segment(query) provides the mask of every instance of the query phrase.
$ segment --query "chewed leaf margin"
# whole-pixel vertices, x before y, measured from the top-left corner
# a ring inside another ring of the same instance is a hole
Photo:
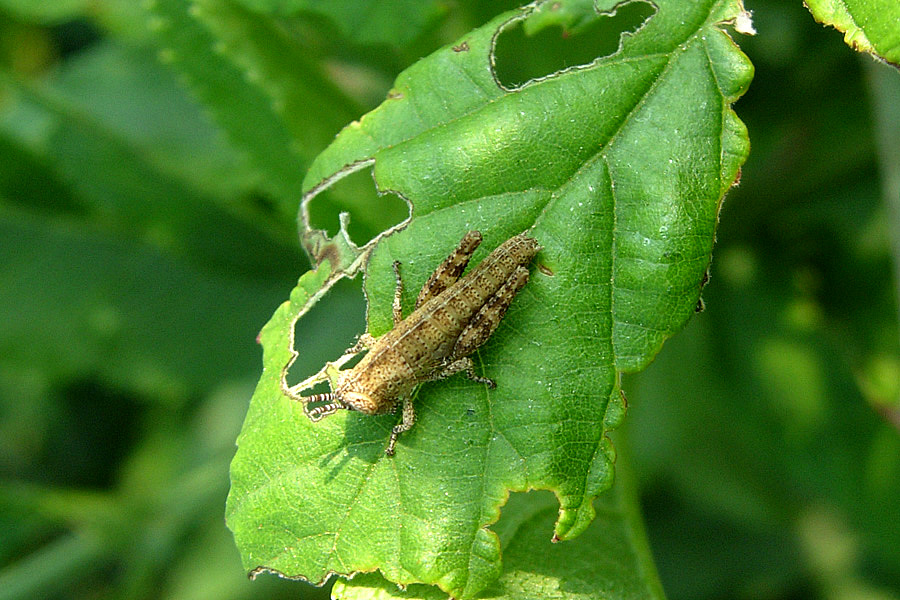
[[[842,0],[806,0],[805,4],[817,22],[833,27],[844,34],[844,42],[856,51],[864,52],[900,69],[900,4],[893,0],[884,0],[866,3],[858,2],[850,4]]]

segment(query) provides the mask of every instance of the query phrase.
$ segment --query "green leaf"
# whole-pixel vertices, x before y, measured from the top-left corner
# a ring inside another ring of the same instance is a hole
[[[51,2],[40,0],[0,0],[0,9],[6,10],[22,19],[48,24],[58,23],[65,20],[78,17],[90,3],[88,0],[55,0]]]
[[[16,311],[0,322],[0,352],[3,364],[26,373],[40,372],[53,382],[87,372],[114,386],[175,403],[219,383],[224,372],[235,378],[248,377],[257,352],[253,339],[267,307],[275,303],[281,288],[276,282],[252,281],[233,276],[205,272],[161,254],[156,249],[73,222],[29,215],[6,208],[0,211],[0,254],[18,259],[5,262],[0,273],[0,302]],[[216,361],[198,360],[204,352],[214,352]],[[190,294],[176,295],[174,290],[190,290]]]
[[[292,170],[289,178],[278,180],[285,216],[295,217],[300,177],[317,152],[329,144],[344,123],[363,112],[363,108],[352,101],[329,79],[323,76],[320,66],[311,60],[309,51],[274,18],[254,13],[226,0],[195,0],[190,13],[213,36],[217,53],[245,74],[246,93],[260,93],[270,101],[273,115],[279,122],[271,125],[286,130],[294,156],[285,154],[274,160],[285,161],[285,168]],[[367,241],[376,236],[384,227],[392,225],[406,216],[406,212],[397,218],[385,209],[384,214],[353,210],[370,202],[374,195],[370,181],[364,188],[354,181],[357,185],[340,186],[322,199],[326,214],[338,214],[341,209],[354,211],[359,217],[353,221],[354,231]],[[234,115],[240,121],[234,124],[223,110],[220,120],[240,145],[246,146],[262,169],[269,187],[276,174],[266,172],[275,165],[266,139],[249,140],[245,133],[235,131],[235,127],[245,128],[246,114]],[[189,68],[191,77],[209,77],[196,68],[202,64]],[[206,97],[206,101],[215,108],[224,99]],[[225,102],[222,108],[233,112],[238,105]],[[264,149],[257,148],[255,144],[263,144]]]
[[[233,274],[277,273],[288,245],[273,243],[248,201],[241,197],[253,181],[245,164],[166,71],[143,52],[124,49],[113,44],[100,44],[68,62],[48,84],[36,85],[0,72],[0,76],[19,101],[9,103],[0,123],[8,138],[15,138],[43,163],[42,180],[54,175],[64,181],[73,199],[64,201],[70,211],[92,216],[110,231],[140,236],[170,251]],[[32,210],[46,211],[50,205],[40,194],[22,195],[22,176],[11,179],[10,199],[22,205],[33,198]],[[223,246],[219,241],[225,235],[233,243]]]
[[[844,41],[855,50],[872,54],[896,66],[900,66],[900,4],[894,0],[807,0],[805,3],[816,20],[821,23],[831,26],[844,33]]]
[[[487,526],[496,521],[509,491],[553,490],[560,504],[553,537],[572,540],[587,529],[595,516],[594,499],[612,484],[613,449],[605,434],[620,422],[624,409],[618,381],[621,372],[642,369],[694,312],[711,254],[719,207],[748,152],[747,132],[729,107],[748,87],[753,68],[721,27],[744,13],[740,1],[656,2],[657,11],[610,56],[516,86],[502,86],[492,72],[493,46],[503,42],[502,31],[527,18],[533,7],[505,13],[401,73],[386,103],[346,128],[309,169],[302,214],[308,248],[319,233],[308,230],[308,206],[321,190],[348,173],[371,165],[378,190],[396,192],[410,203],[413,214],[404,228],[365,247],[369,332],[377,337],[392,327],[393,260],[400,260],[405,286],[403,305],[409,307],[426,278],[468,229],[482,230],[485,239],[472,264],[509,237],[526,229],[543,244],[531,277],[492,339],[474,356],[480,373],[497,380],[496,391],[460,377],[421,386],[416,401],[419,419],[414,429],[401,437],[395,457],[385,458],[384,447],[396,416],[336,415],[314,425],[282,391],[281,372],[290,362],[293,324],[323,290],[329,275],[305,274],[296,300],[281,309],[262,333],[265,369],[251,404],[234,461],[227,516],[246,565],[322,583],[332,572],[347,574],[378,569],[392,583],[431,583],[457,598],[472,598],[501,576],[500,540]],[[302,328],[295,347],[303,351]]]
[[[504,546],[504,571],[499,580],[478,597],[483,599],[506,600],[560,600],[594,598],[665,598],[650,559],[649,549],[645,547],[643,529],[629,478],[619,476],[623,470],[619,465],[615,486],[594,503],[599,516],[578,539],[571,542],[554,544],[549,539],[557,513],[557,504],[551,495],[544,493],[514,494],[504,507],[502,519],[494,527]],[[378,598],[384,600],[444,600],[447,596],[434,586],[412,585],[403,591],[377,574],[362,574],[348,581],[336,581],[332,594],[335,600],[365,600],[373,597],[373,589],[378,590]]]
[[[184,2],[180,0],[153,0],[147,4],[156,43],[160,48],[160,57],[184,76],[193,91],[209,109],[237,147],[242,148],[262,175],[262,183],[278,202],[285,215],[293,214],[304,168],[319,149],[331,140],[342,124],[357,114],[351,104],[324,81],[317,68],[305,58],[303,48],[272,19],[245,10],[225,0],[205,0],[201,2]]]
[[[443,3],[436,0],[331,0],[327,3],[308,0],[237,0],[249,9],[281,15],[293,15],[303,12],[317,13],[332,20],[341,30],[344,35],[358,43],[365,44],[381,43],[396,46],[406,44],[419,35],[444,12]]]

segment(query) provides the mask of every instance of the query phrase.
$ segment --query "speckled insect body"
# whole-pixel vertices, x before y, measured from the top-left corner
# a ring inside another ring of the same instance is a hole
[[[402,422],[393,428],[386,452],[392,456],[398,435],[411,428],[416,420],[411,394],[417,385],[465,371],[470,378],[495,388],[494,381],[476,376],[470,355],[488,340],[499,324],[515,295],[528,281],[529,273],[526,267],[540,249],[537,241],[523,233],[511,238],[499,246],[465,276],[461,275],[482,238],[479,231],[470,231],[462,239],[458,246],[435,271],[419,293],[414,312],[402,319],[400,299],[402,288],[398,262],[394,263],[397,285],[393,306],[394,329],[376,339],[364,333],[354,352],[368,347],[368,353],[352,368],[340,371],[330,393],[296,398],[307,403],[307,415],[314,421],[342,409],[353,410],[372,415],[393,412],[402,402]],[[326,403],[310,409],[308,403]]]

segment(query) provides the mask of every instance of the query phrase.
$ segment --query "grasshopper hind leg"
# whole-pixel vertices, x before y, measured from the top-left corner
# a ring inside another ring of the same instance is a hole
[[[421,289],[415,304],[415,308],[419,308],[424,303],[443,292],[459,280],[472,255],[482,241],[481,232],[473,230],[466,233],[459,243],[456,249],[438,266]]]
[[[469,357],[462,359],[465,363],[464,369],[468,378],[471,380],[487,385],[491,389],[496,388],[496,382],[490,378],[479,376],[475,371],[475,366],[473,361]]]
[[[468,232],[461,240],[457,247],[435,270],[423,286],[416,300],[414,308],[416,309],[432,298],[437,296],[459,280],[472,255],[482,241],[481,232],[472,230]],[[403,285],[399,268],[401,261],[394,261],[392,265],[396,280],[396,286],[392,306],[394,325],[398,325],[403,320],[402,313],[401,300]]]
[[[462,332],[456,342],[450,356],[450,360],[458,360],[468,356],[484,344],[491,336],[499,325],[509,306],[520,289],[527,283],[529,276],[528,270],[523,267],[518,267],[503,284],[493,297],[487,301]]]

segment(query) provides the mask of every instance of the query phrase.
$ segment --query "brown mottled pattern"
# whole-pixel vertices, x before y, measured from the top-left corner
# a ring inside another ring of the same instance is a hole
[[[416,310],[376,342],[365,357],[352,369],[341,372],[335,386],[334,395],[356,410],[371,414],[388,412],[394,409],[400,399],[420,383],[436,377],[452,363],[471,354],[487,340],[496,328],[513,298],[528,279],[527,265],[540,248],[536,240],[523,234],[512,237],[493,251],[465,277],[458,279],[481,237],[479,232],[468,232],[457,249],[432,276],[428,284],[444,288],[439,294],[421,292],[419,298],[425,300]]]
[[[509,279],[508,278],[494,296],[490,298],[472,319],[460,335],[455,344],[451,354],[451,360],[455,360],[469,355],[486,342],[497,328],[512,300],[521,288],[527,283],[529,276],[528,270],[520,266]]]
[[[470,231],[464,236],[455,250],[434,272],[423,286],[414,305],[416,309],[432,298],[438,295],[457,282],[468,263],[471,256],[482,241],[482,234],[478,231]]]

